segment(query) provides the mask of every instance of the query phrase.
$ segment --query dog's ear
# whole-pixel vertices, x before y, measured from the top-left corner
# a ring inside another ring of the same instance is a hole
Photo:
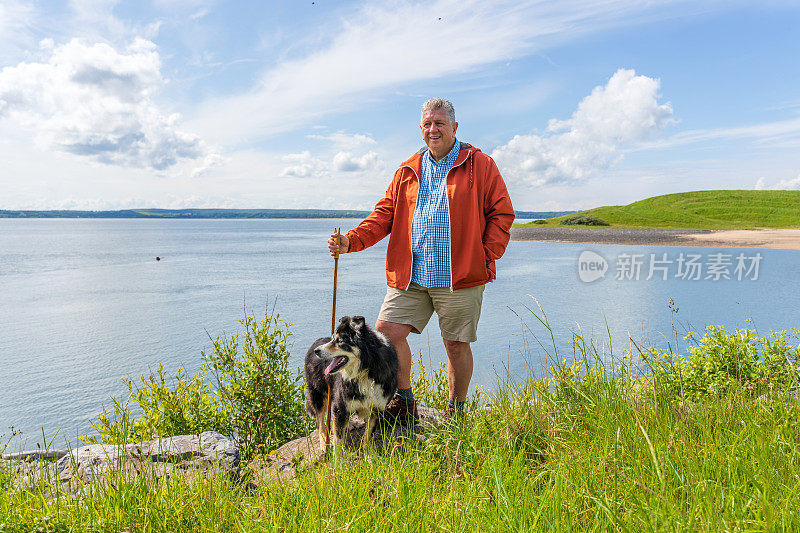
[[[348,324],[350,321],[350,317],[348,316],[343,316],[342,318],[341,316],[339,323],[342,325]]]
[[[365,322],[365,318],[362,316],[353,316],[351,322],[353,326],[355,329],[359,329],[364,326]]]

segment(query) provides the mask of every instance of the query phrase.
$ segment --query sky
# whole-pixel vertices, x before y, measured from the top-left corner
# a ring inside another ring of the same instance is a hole
[[[580,0],[537,1],[499,0],[217,2],[209,0],[104,0],[38,1],[0,0],[0,209],[255,208],[370,209],[384,194],[395,168],[423,145],[419,125],[421,103],[432,97],[446,98],[455,104],[459,140],[473,144],[497,162],[517,210],[568,210],[624,204],[660,194],[707,189],[800,189],[800,3],[794,2]]]

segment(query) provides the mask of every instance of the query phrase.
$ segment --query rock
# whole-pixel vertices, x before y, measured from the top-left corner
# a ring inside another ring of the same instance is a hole
[[[92,444],[73,450],[68,454],[59,459],[57,463],[57,469],[60,475],[73,463],[77,466],[81,466],[88,467],[111,463],[119,461],[122,456],[126,454],[137,454],[134,450],[141,446],[136,444],[122,445],[98,444]]]
[[[11,461],[15,460],[34,461],[47,461],[56,460],[68,454],[70,450],[64,449],[52,449],[50,450],[40,450],[26,451],[1,455],[2,459]]]
[[[672,407],[673,411],[680,417],[683,418],[689,415],[695,414],[698,410],[698,404],[691,400],[686,399],[678,403],[676,406]]]
[[[8,455],[0,466],[13,474],[15,488],[27,490],[46,480],[53,490],[77,490],[82,484],[103,485],[114,484],[117,475],[144,477],[148,479],[159,480],[177,476],[190,480],[198,479],[219,469],[229,474],[237,473],[240,461],[238,449],[232,440],[219,433],[210,431],[195,435],[184,435],[162,438],[127,445],[93,444],[70,450],[52,450],[48,452],[23,452]],[[310,435],[293,440],[266,456],[258,458],[248,465],[252,473],[251,482],[256,485],[263,486],[279,480],[293,479],[305,467],[322,461],[326,456],[320,450],[318,433],[315,431]],[[444,412],[418,406],[419,423],[412,427],[404,426],[382,429],[377,426],[372,436],[373,446],[381,451],[390,443],[403,438],[421,438],[445,419]],[[365,424],[355,417],[345,439],[345,449],[352,450],[359,448]]]
[[[30,487],[38,484],[43,481],[52,484],[56,484],[57,474],[55,463],[51,462],[29,461],[14,459],[6,462],[0,463],[0,469],[5,470],[4,474],[10,474],[9,478],[13,480],[12,486],[24,488]]]
[[[287,481],[295,478],[301,470],[324,460],[327,455],[320,450],[320,437],[316,429],[309,435],[292,440],[268,455],[259,457],[249,463],[248,468],[252,474],[250,480],[255,486],[267,486],[277,481]],[[400,426],[384,429],[377,425],[372,435],[373,445],[378,451],[384,449],[385,444],[398,439],[420,437],[442,423],[446,415],[441,411],[418,405],[419,422],[414,426]],[[350,450],[358,449],[365,427],[364,422],[354,417],[345,439],[345,449]]]
[[[110,465],[118,464],[123,458],[139,460],[156,463],[179,463],[198,457],[205,459],[208,464],[218,464],[228,471],[232,471],[238,467],[239,463],[238,449],[232,440],[217,432],[209,431],[196,435],[183,435],[152,440],[135,444],[121,445],[95,444],[78,448],[60,459],[57,464],[58,475],[63,479],[66,472],[78,473],[82,477],[93,474],[101,474],[108,470]]]
[[[788,405],[800,398],[800,390],[791,390],[789,391],[769,391],[759,396],[756,400],[757,403],[767,403],[772,402],[785,401]]]
[[[201,457],[210,460],[216,461],[224,465],[227,469],[232,470],[239,467],[240,461],[240,457],[238,449],[234,441],[217,432],[211,431],[200,433],[199,440]]]

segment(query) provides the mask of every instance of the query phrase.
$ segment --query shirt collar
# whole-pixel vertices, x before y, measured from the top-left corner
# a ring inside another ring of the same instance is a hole
[[[439,166],[446,164],[452,166],[457,158],[460,151],[460,143],[457,138],[456,138],[453,146],[446,156],[439,161],[438,162],[434,160],[429,149],[426,150],[426,154],[427,162],[434,165]]]

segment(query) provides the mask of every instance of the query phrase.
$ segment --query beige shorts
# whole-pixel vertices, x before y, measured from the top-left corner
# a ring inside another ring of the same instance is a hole
[[[438,314],[442,337],[447,340],[466,342],[474,342],[477,338],[476,332],[480,315],[484,285],[451,291],[449,287],[426,288],[412,282],[406,291],[388,286],[386,296],[379,313],[377,320],[410,325],[413,332],[419,334],[426,326],[434,311]]]

